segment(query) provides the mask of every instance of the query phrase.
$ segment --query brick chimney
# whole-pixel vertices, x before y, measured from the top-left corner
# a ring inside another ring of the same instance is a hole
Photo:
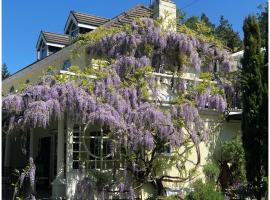
[[[165,29],[176,30],[176,4],[171,0],[155,0],[152,5],[153,13],[153,18],[156,19],[161,18],[165,21],[163,21],[163,26]]]

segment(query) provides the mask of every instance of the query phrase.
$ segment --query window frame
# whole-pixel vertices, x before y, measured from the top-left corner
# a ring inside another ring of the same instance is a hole
[[[117,154],[114,150],[112,151],[108,154],[104,155],[104,141],[111,141],[113,146],[113,141],[109,137],[105,135],[106,131],[105,131],[101,128],[100,127],[100,131],[87,131],[89,124],[87,124],[83,126],[85,127],[79,126],[78,131],[74,130],[73,140],[73,167],[74,169],[78,169],[81,164],[84,164],[86,169],[95,170],[110,170],[114,168],[116,166],[120,166],[117,168],[121,169],[122,167],[121,158],[121,154]],[[99,155],[95,155],[94,152],[91,152],[91,140],[93,140],[95,144],[96,144],[100,145],[93,148],[98,149],[100,150],[100,151]],[[75,149],[74,147],[75,145],[76,147]]]

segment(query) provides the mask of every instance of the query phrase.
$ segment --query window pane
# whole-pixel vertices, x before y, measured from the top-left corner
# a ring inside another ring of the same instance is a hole
[[[64,70],[68,70],[70,68],[71,64],[72,63],[68,60],[66,60],[65,62],[64,60],[63,69]]]

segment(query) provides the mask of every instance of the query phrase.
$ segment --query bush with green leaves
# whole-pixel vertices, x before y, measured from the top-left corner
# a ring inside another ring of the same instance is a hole
[[[224,198],[223,194],[216,190],[216,187],[214,183],[203,183],[201,179],[194,182],[193,187],[194,190],[186,196],[185,200],[224,200]]]
[[[225,142],[221,145],[222,159],[222,160],[227,162],[229,164],[230,162],[230,167],[229,167],[231,174],[232,180],[232,184],[240,183],[244,183],[246,181],[245,170],[245,158],[243,146],[242,141],[240,136],[238,136],[230,140]]]
[[[219,167],[213,162],[209,162],[211,163],[206,164],[203,169],[204,175],[205,173],[206,181],[209,182],[217,182],[218,177],[220,172]]]

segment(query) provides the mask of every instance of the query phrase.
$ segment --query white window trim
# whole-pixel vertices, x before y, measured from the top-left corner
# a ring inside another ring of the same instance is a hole
[[[78,25],[76,26],[83,28],[87,28],[93,30],[98,28],[98,27],[90,25],[89,25],[78,23]]]

